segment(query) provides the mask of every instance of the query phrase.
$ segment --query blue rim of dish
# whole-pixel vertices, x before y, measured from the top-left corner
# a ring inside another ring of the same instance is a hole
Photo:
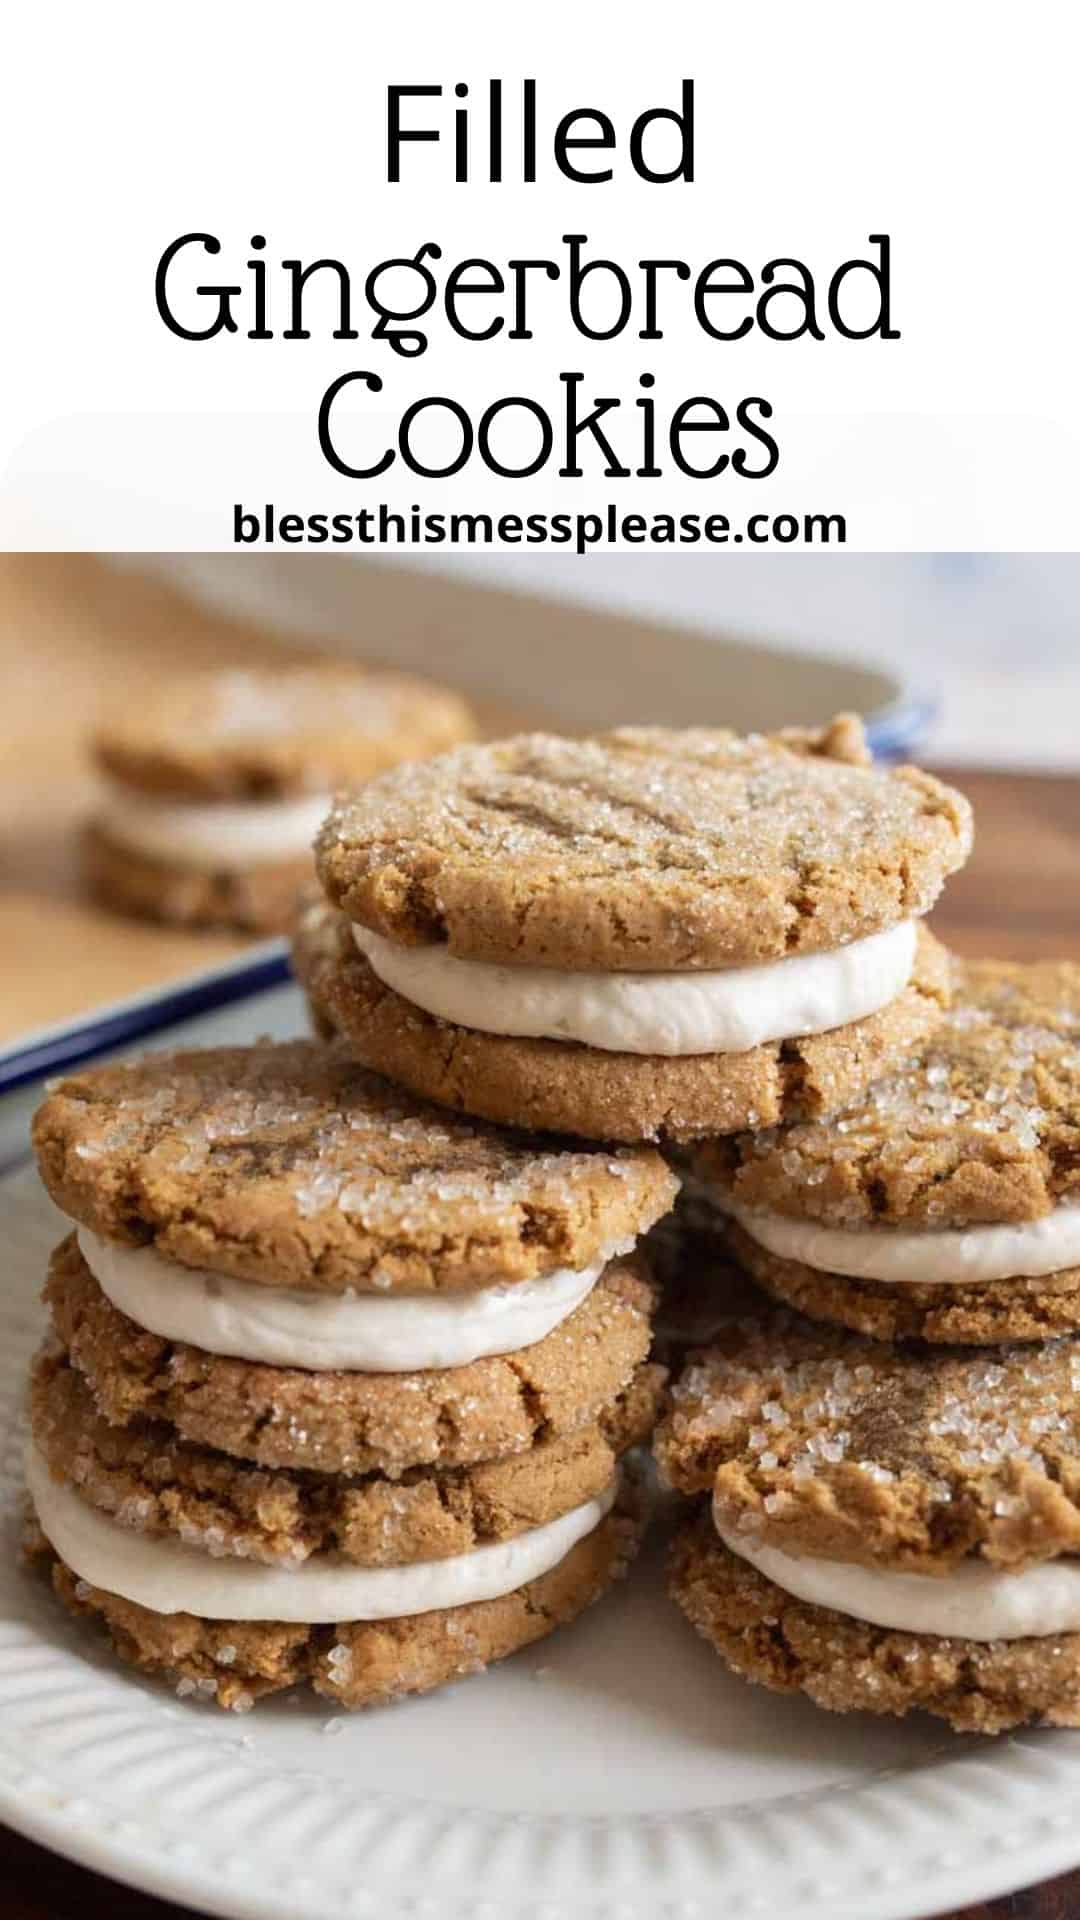
[[[905,696],[866,719],[867,742],[876,760],[889,761],[902,759],[915,752],[929,734],[940,714],[940,700],[937,694],[927,693]]]
[[[45,1076],[77,1066],[97,1056],[160,1033],[185,1020],[232,1005],[290,979],[287,944],[280,940],[260,944],[247,956],[159,989],[154,989],[100,1009],[86,1019],[57,1026],[26,1037],[16,1047],[0,1055],[0,1095],[11,1093]],[[937,702],[932,696],[904,696],[867,719],[867,740],[876,758],[889,762],[910,754],[925,736],[937,713]]]
[[[194,1017],[244,1000],[290,979],[287,943],[282,939],[260,945],[242,959],[99,1009],[87,1019],[43,1030],[22,1040],[17,1047],[0,1056],[0,1095],[11,1093],[45,1076],[74,1067],[101,1054],[128,1045]]]

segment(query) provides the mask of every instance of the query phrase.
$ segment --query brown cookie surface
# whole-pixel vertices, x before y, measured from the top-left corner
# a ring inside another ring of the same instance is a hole
[[[655,1453],[665,1476],[684,1494],[712,1493],[724,1529],[788,1553],[922,1573],[947,1572],[970,1555],[1009,1571],[1080,1550],[1080,1340],[980,1351],[887,1346],[777,1310],[722,1330],[710,1347],[694,1355],[671,1391],[671,1410],[656,1432]]]
[[[539,1343],[508,1356],[487,1358],[456,1368],[403,1374],[307,1373],[214,1356],[144,1331],[114,1307],[93,1278],[72,1235],[53,1253],[46,1289],[53,1325],[73,1364],[85,1375],[100,1411],[113,1424],[125,1425],[135,1418],[165,1421],[186,1439],[270,1468],[310,1468],[323,1473],[381,1473],[394,1479],[416,1466],[452,1468],[520,1453],[547,1439],[595,1423],[601,1411],[625,1388],[649,1352],[655,1292],[638,1257],[612,1263],[577,1310]]]
[[[579,740],[536,734],[464,749],[388,775],[336,806],[317,840],[317,865],[327,894],[351,919],[406,945],[443,941],[459,957],[576,969],[673,970],[753,963],[838,946],[926,911],[971,846],[970,809],[962,797],[919,770],[870,767],[859,721],[843,715],[824,730],[742,738],[724,729],[625,728]]]
[[[444,1022],[418,1008],[385,985],[353,944],[345,917],[307,916],[294,941],[294,964],[320,1029],[335,1031],[355,1057],[427,1099],[492,1121],[610,1141],[686,1141],[752,1126],[768,1127],[800,1114],[815,1115],[843,1105],[925,1039],[937,1023],[949,991],[949,958],[925,928],[920,928],[913,980],[891,1004],[862,1020],[824,1034],[758,1046],[745,1053],[667,1057],[608,1052],[571,1042],[491,1035]]]
[[[733,1256],[726,1218],[693,1180],[684,1182],[673,1208],[646,1236],[641,1246],[660,1292],[655,1319],[656,1351],[665,1364],[674,1364],[688,1349],[703,1346],[729,1320],[768,1310],[768,1298]]]
[[[333,789],[367,779],[398,762],[439,752],[473,736],[473,720],[464,700],[448,689],[396,672],[367,669],[342,659],[286,657],[265,667],[211,669],[169,679],[134,705],[127,700],[102,722],[93,742],[94,756],[103,771],[143,792],[207,801],[274,799]]]
[[[325,1291],[452,1290],[531,1279],[564,1267],[584,1269],[646,1229],[671,1203],[677,1182],[658,1155],[647,1149],[602,1152],[520,1134],[509,1137],[427,1105],[355,1066],[340,1051],[303,1041],[154,1055],[75,1073],[50,1092],[35,1116],[33,1138],[41,1175],[61,1210],[105,1239],[152,1247],[167,1260],[264,1284]]]
[[[675,1540],[671,1561],[671,1591],[682,1612],[736,1674],[778,1692],[804,1692],[821,1707],[838,1712],[861,1711],[902,1716],[918,1708],[942,1717],[958,1731],[993,1734],[1028,1725],[1080,1726],[1080,1634],[988,1642],[914,1634],[878,1627],[796,1599],[722,1546],[706,1514],[692,1521]]]
[[[312,874],[312,857],[252,865],[248,869],[205,872],[153,858],[113,842],[104,828],[93,823],[84,832],[82,846],[84,870],[89,890],[109,909],[175,926],[222,927],[267,935],[289,932],[295,923],[300,897]]]
[[[32,1374],[31,1424],[33,1439],[55,1477],[71,1484],[87,1502],[130,1528],[155,1538],[172,1537],[216,1555],[230,1554],[271,1564],[300,1564],[314,1554],[332,1552],[357,1565],[389,1566],[456,1556],[540,1526],[603,1492],[611,1482],[619,1457],[651,1435],[664,1381],[663,1368],[643,1365],[595,1423],[506,1459],[440,1473],[415,1469],[393,1483],[378,1475],[337,1476],[254,1468],[214,1449],[184,1441],[167,1425],[146,1419],[112,1427],[97,1410],[87,1383],[62,1353],[48,1348],[37,1357]]]
[[[831,1117],[704,1147],[698,1159],[698,1172],[743,1205],[847,1227],[903,1225],[933,1229],[1034,1220],[1063,1199],[1080,1196],[1080,965],[1068,961],[1030,963],[955,962],[951,1009],[909,1061]]]
[[[235,1711],[246,1711],[261,1696],[306,1683],[335,1706],[348,1710],[385,1704],[477,1672],[573,1620],[624,1574],[640,1542],[641,1518],[629,1503],[613,1512],[550,1572],[501,1598],[384,1621],[317,1626],[205,1621],[188,1614],[159,1614],[80,1581],[40,1536],[30,1541],[30,1551],[51,1567],[53,1584],[63,1604],[76,1616],[98,1618],[120,1658],[144,1672],[169,1678],[179,1694],[204,1697]]]
[[[877,1283],[824,1272],[771,1254],[732,1220],[726,1236],[730,1253],[768,1293],[813,1319],[836,1324],[881,1340],[920,1339],[932,1344],[996,1345],[1005,1342],[1042,1341],[1080,1332],[1080,1268],[1064,1269],[1046,1277],[1000,1281],[981,1285]]]

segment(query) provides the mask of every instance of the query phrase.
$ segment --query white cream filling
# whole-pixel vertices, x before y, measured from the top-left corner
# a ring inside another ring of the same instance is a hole
[[[764,965],[708,971],[593,973],[462,960],[438,945],[407,948],[354,924],[354,940],[381,980],[416,1006],[447,1021],[481,1032],[579,1042],[601,1050],[670,1056],[744,1052],[767,1042],[824,1032],[869,1016],[896,998],[911,978],[916,948],[916,923],[908,921],[833,951],[793,956]]]
[[[496,1598],[520,1588],[553,1568],[604,1519],[615,1501],[616,1481],[605,1492],[554,1520],[511,1539],[443,1560],[380,1568],[359,1567],[322,1553],[296,1567],[278,1568],[238,1557],[212,1557],[174,1539],[151,1538],[125,1527],[90,1506],[66,1484],[53,1479],[41,1454],[31,1445],[26,1464],[28,1484],[41,1527],[54,1549],[81,1580],[161,1614],[186,1612],[203,1619],[313,1624],[394,1618]]]
[[[977,1561],[964,1562],[949,1574],[939,1576],[886,1571],[816,1558],[791,1556],[774,1547],[749,1542],[745,1535],[728,1532],[717,1524],[717,1530],[725,1545],[783,1590],[804,1601],[877,1626],[913,1633],[981,1641],[1012,1640],[1080,1631],[1080,1559],[1057,1559],[1015,1573],[1003,1572]]]
[[[87,1265],[109,1300],[139,1326],[168,1340],[186,1343],[222,1356],[303,1370],[391,1373],[460,1366],[490,1355],[514,1353],[539,1341],[566,1319],[588,1295],[606,1266],[606,1258],[581,1271],[561,1269],[535,1280],[446,1295],[325,1294],[266,1286],[169,1262],[151,1248],[125,1248],[78,1228],[78,1242]]]
[[[111,842],[140,854],[202,871],[232,870],[298,858],[308,851],[331,805],[332,795],[319,794],[254,802],[197,803],[158,798],[112,781],[97,819]]]
[[[823,1272],[893,1284],[977,1285],[1002,1280],[1040,1277],[1080,1264],[1080,1202],[1063,1202],[1040,1219],[1012,1225],[987,1225],[935,1230],[908,1230],[885,1227],[857,1229],[838,1228],[724,1203],[746,1232],[770,1253]]]

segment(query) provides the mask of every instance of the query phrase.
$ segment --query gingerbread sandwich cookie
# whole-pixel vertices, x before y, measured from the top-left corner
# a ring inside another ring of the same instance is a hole
[[[297,966],[320,1023],[341,1033],[359,1059],[440,1103],[498,1121],[612,1140],[683,1140],[835,1109],[928,1035],[949,992],[945,956],[919,922],[970,847],[970,811],[961,797],[920,771],[871,767],[858,723],[847,717],[821,732],[740,737],[721,729],[626,729],[577,741],[538,734],[460,750],[382,777],[335,807],[318,836],[317,867],[337,922],[310,921],[297,940]]]
[[[146,1544],[139,1535],[106,1519],[45,1471],[35,1453],[27,1469],[35,1510],[27,1542],[28,1557],[46,1564],[59,1599],[73,1614],[98,1620],[121,1660],[173,1684],[178,1697],[198,1696],[233,1712],[249,1711],[259,1697],[304,1684],[345,1710],[384,1705],[475,1673],[571,1622],[624,1575],[641,1539],[641,1506],[632,1480],[620,1482],[542,1528],[447,1561],[388,1568],[346,1567],[320,1560],[298,1571],[255,1568],[243,1560],[207,1556],[173,1542]]]
[[[1072,963],[956,963],[953,1007],[926,1044],[903,1066],[833,1118],[710,1143],[698,1154],[698,1170],[732,1218],[731,1251],[765,1288],[808,1314],[884,1338],[918,1337],[931,1342],[988,1343],[1043,1339],[1080,1329],[1080,968]]]
[[[337,789],[352,787],[402,760],[438,752],[472,736],[472,720],[463,700],[448,690],[400,674],[365,669],[341,660],[288,660],[278,665],[205,671],[165,682],[151,695],[103,720],[93,741],[94,757],[104,780],[104,797],[84,836],[86,867],[91,888],[104,903],[119,910],[178,924],[227,926],[267,933],[286,929],[294,919],[298,892],[311,877],[311,843]]]
[[[621,1459],[652,1431],[663,1373],[643,1366],[595,1425],[507,1458],[461,1471],[413,1472],[394,1483],[377,1474],[344,1477],[260,1470],[214,1449],[191,1446],[163,1423],[137,1419],[120,1429],[104,1420],[82,1378],[62,1354],[50,1349],[35,1363],[28,1476],[35,1506],[28,1548],[48,1566],[57,1595],[73,1613],[97,1619],[124,1661],[170,1680],[178,1692],[244,1712],[259,1696],[304,1682],[342,1708],[378,1705],[476,1672],[574,1618],[624,1572],[640,1538],[643,1508],[636,1478]]]
[[[676,1602],[734,1672],[780,1691],[801,1690],[827,1709],[901,1715],[922,1707],[962,1730],[994,1733],[1029,1724],[1080,1725],[1080,1342],[1070,1337],[1043,1346],[960,1351],[891,1346],[774,1309],[771,1316],[734,1327],[693,1358],[674,1390],[672,1410],[657,1433],[656,1452],[667,1478],[699,1506],[673,1548],[672,1589]]]

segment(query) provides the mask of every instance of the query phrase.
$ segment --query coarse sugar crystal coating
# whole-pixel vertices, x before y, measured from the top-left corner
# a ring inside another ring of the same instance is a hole
[[[898,1715],[921,1708],[947,1721],[956,1731],[993,1734],[1028,1725],[1080,1726],[1080,1633],[985,1642],[904,1632],[880,1627],[795,1598],[724,1546],[715,1534],[707,1511],[691,1519],[676,1538],[671,1555],[671,1593],[688,1620],[739,1676],[779,1692],[803,1691],[823,1709]]]
[[[742,1205],[846,1227],[905,1225],[931,1229],[1036,1220],[1065,1198],[1080,1198],[1080,965],[1068,961],[1027,964],[988,961],[954,962],[952,1007],[924,1045],[902,1066],[832,1117],[705,1144],[696,1160],[699,1174]]]
[[[669,1207],[678,1183],[657,1153],[647,1148],[599,1150],[521,1134],[507,1135],[425,1104],[349,1062],[340,1050],[300,1041],[163,1054],[73,1073],[48,1093],[34,1120],[34,1145],[45,1186],[65,1213],[103,1238],[152,1247],[167,1260],[256,1282],[331,1292],[458,1290],[532,1279],[562,1268],[585,1269],[631,1241]]]
[[[179,1697],[202,1698],[234,1712],[246,1712],[264,1695],[305,1684],[333,1705],[348,1710],[384,1705],[472,1674],[572,1621],[624,1575],[639,1545],[645,1517],[641,1502],[629,1481],[611,1513],[546,1574],[499,1598],[387,1620],[319,1626],[204,1620],[189,1614],[161,1614],[87,1584],[56,1556],[37,1526],[30,1525],[25,1550],[49,1572],[60,1600],[75,1616],[98,1618],[119,1657],[144,1673],[168,1678]]]
[[[649,1439],[666,1376],[655,1364],[638,1367],[625,1390],[602,1409],[596,1423],[541,1443],[525,1453],[443,1472],[415,1468],[394,1482],[376,1474],[346,1476],[260,1468],[182,1439],[166,1423],[142,1419],[114,1427],[99,1413],[84,1378],[51,1343],[36,1357],[31,1380],[31,1436],[54,1476],[69,1483],[89,1504],[150,1538],[173,1538],[215,1556],[236,1556],[272,1565],[300,1565],[316,1553],[334,1553],[349,1563],[371,1567],[404,1565],[460,1555],[536,1528],[605,1492],[625,1451]]]
[[[725,729],[625,728],[577,740],[538,733],[463,749],[383,776],[336,806],[316,840],[317,867],[327,895],[352,920],[405,945],[442,942],[459,958],[585,970],[678,970],[752,964],[837,947],[927,911],[971,847],[971,812],[963,797],[917,769],[870,767],[859,721],[842,715],[824,730],[741,737]]]
[[[656,1433],[655,1452],[664,1474],[683,1494],[713,1494],[724,1531],[794,1554],[923,1573],[945,1573],[969,1555],[1012,1572],[1080,1549],[1080,1340],[986,1351],[893,1347],[776,1310],[721,1330],[709,1348],[694,1354],[673,1387],[671,1409]]]
[[[225,1358],[146,1332],[115,1307],[93,1278],[72,1235],[53,1252],[45,1291],[54,1329],[71,1360],[86,1378],[103,1417],[122,1426],[137,1418],[165,1421],[186,1439],[270,1468],[309,1468],[322,1473],[381,1473],[394,1479],[418,1465],[452,1468],[522,1452],[553,1436],[593,1424],[648,1357],[655,1293],[639,1255],[611,1263],[575,1311],[540,1342],[512,1354],[479,1359],[467,1365],[402,1374],[314,1373]]]
[[[354,945],[346,917],[328,908],[306,913],[294,939],[293,962],[319,1031],[336,1033],[357,1058],[429,1100],[505,1125],[524,1125],[594,1140],[684,1142],[750,1126],[761,1127],[837,1109],[924,1041],[949,998],[950,958],[924,926],[919,927],[913,978],[895,999],[870,1016],[829,1032],[759,1045],[741,1054],[707,1054],[677,1057],[609,1052],[573,1042],[488,1034],[444,1021],[424,1012],[384,984]]]
[[[198,801],[272,800],[309,792],[325,792],[366,779],[403,760],[439,752],[471,737],[474,727],[467,704],[451,690],[401,673],[367,668],[342,658],[288,656],[267,665],[204,669],[164,679],[134,703],[127,697],[101,721],[92,746],[102,770],[142,792]]]

